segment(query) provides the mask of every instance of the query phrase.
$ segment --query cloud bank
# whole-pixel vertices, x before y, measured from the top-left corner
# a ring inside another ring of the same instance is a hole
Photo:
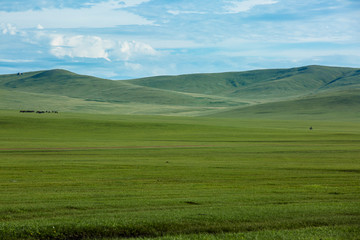
[[[85,8],[80,8],[76,9],[70,8],[50,8],[38,10],[32,10],[13,12],[0,11],[0,23],[10,23],[20,28],[36,28],[39,24],[45,28],[96,28],[115,27],[121,25],[152,25],[153,22],[133,13],[126,11],[126,7],[131,7],[147,1],[142,0],[130,1],[122,1],[112,0],[110,1],[91,4]]]
[[[2,34],[6,35],[7,34],[12,35],[16,35],[18,31],[17,31],[16,27],[11,24],[8,23],[8,24],[1,23],[0,25],[0,29],[2,33]]]
[[[104,39],[98,36],[84,36],[82,35],[68,36],[56,34],[51,36],[50,45],[50,53],[59,58],[67,57],[74,58],[93,58],[104,59],[108,61],[128,61],[149,56],[155,56],[159,53],[149,45],[141,42],[131,41],[117,41]]]

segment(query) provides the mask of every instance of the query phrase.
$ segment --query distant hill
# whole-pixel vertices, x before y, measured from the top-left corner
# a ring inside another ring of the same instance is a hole
[[[246,107],[238,107],[208,115],[210,117],[233,118],[286,118],[302,120],[303,119],[324,119],[329,120],[360,119],[360,89],[355,90],[341,91],[323,94],[316,94],[303,98],[298,99],[264,103],[253,105]]]
[[[252,71],[206,74],[195,74],[175,76],[163,76],[131,80],[127,82],[138,85],[161,89],[192,93],[199,93],[237,98],[258,100],[263,99],[267,100],[292,97],[297,96],[303,96],[310,93],[337,90],[334,88],[350,89],[354,87],[360,88],[360,70],[351,68],[316,66],[308,66],[299,68],[283,69],[257,70]]]
[[[162,76],[122,81],[108,80],[84,75],[80,75],[64,70],[59,69],[24,73],[20,75],[16,74],[0,75],[0,109],[52,109],[62,111],[74,111],[125,114],[148,114],[187,115],[191,116],[208,115],[215,117],[240,117],[246,115],[259,116],[258,112],[266,112],[277,115],[294,113],[306,106],[306,114],[315,114],[322,111],[327,113],[336,106],[335,111],[340,112],[346,110],[354,112],[360,105],[359,101],[360,85],[360,69],[352,68],[317,66],[308,66],[299,68],[283,69],[276,69],[206,74],[193,74],[174,76]]]
[[[90,76],[76,74],[68,71],[55,69],[57,70],[24,73],[23,75],[6,75],[0,76],[0,85],[2,89],[12,90],[26,92],[65,96],[90,101],[121,103],[146,103],[170,105],[201,106],[214,104],[215,105],[222,105],[226,106],[231,105],[231,101],[223,101],[215,96],[199,97],[167,90],[146,87],[146,86],[135,85],[125,81],[116,81],[97,78]]]

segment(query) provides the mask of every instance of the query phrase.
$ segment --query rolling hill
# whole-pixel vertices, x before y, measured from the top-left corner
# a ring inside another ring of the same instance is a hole
[[[64,70],[59,69],[24,73],[20,75],[16,74],[0,75],[0,109],[46,109],[72,112],[76,111],[86,112],[126,114],[149,114],[178,115],[223,117],[262,116],[291,114],[295,116],[300,114],[309,115],[348,113],[356,117],[360,104],[360,69],[352,68],[317,66],[306,66],[297,68],[285,69],[275,69],[206,74],[193,74],[174,76],[161,76],[122,81],[108,80],[84,75],[80,75]]]
[[[130,83],[159,89],[163,89],[184,92],[198,93],[246,99],[252,99],[256,100],[263,99],[269,100],[280,99],[297,96],[303,96],[315,92],[319,92],[335,90],[334,88],[338,88],[349,89],[355,86],[360,87],[360,69],[334,67],[316,66],[307,66],[305,67],[286,69],[280,69],[260,70],[241,72],[218,73],[212,74],[197,74],[174,76],[165,76],[139,79],[127,81]]]
[[[169,105],[200,106],[208,105],[213,103],[228,106],[230,101],[222,101],[215,97],[210,96],[206,97],[199,97],[167,90],[157,89],[144,86],[136,85],[123,81],[115,81],[97,78],[89,76],[79,75],[66,70],[54,70],[26,73],[22,75],[10,75],[0,78],[0,83],[5,89],[26,92],[46,94],[65,96],[90,101],[124,103],[147,103]]]
[[[341,91],[323,94],[314,94],[314,95],[299,99],[271,102],[254,105],[247,107],[237,107],[210,115],[211,117],[234,118],[273,118],[308,119],[330,120],[345,119],[360,119],[360,90],[355,90]]]

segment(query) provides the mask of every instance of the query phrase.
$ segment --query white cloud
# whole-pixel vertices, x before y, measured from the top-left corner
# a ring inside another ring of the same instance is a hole
[[[69,8],[57,9],[53,8],[38,10],[30,10],[19,12],[10,12],[0,11],[0,23],[11,23],[16,25],[20,28],[34,28],[40,24],[46,28],[78,28],[82,27],[91,28],[95,28],[114,27],[120,25],[151,25],[153,22],[133,13],[127,12],[124,8],[137,5],[147,1],[143,0],[136,0],[135,2],[114,0],[108,0],[110,1],[93,4],[86,8],[75,9]]]
[[[50,44],[51,48],[50,53],[59,58],[65,57],[78,58],[76,57],[85,58],[99,58],[105,59],[108,61],[114,60],[119,61],[127,61],[145,57],[158,55],[157,51],[149,45],[141,42],[131,41],[116,41],[104,39],[98,36],[85,36],[81,35],[71,36],[66,36],[57,34],[51,36]]]
[[[6,35],[7,34],[12,35],[16,35],[17,31],[18,32],[16,28],[16,27],[11,24],[7,24],[1,23],[0,25],[0,29],[2,33]]]
[[[108,53],[108,49],[112,46],[111,42],[104,40],[99,37],[95,36],[81,36],[83,35],[73,36],[69,37],[61,35],[54,35],[50,43],[51,47],[51,53],[57,57],[63,57],[67,56],[73,58],[77,57],[88,58],[102,58],[110,61]]]
[[[118,41],[116,45],[114,50],[113,53],[117,60],[122,60],[126,61],[134,59],[139,57],[150,56],[154,56],[158,54],[156,50],[149,45],[141,42],[131,41]]]
[[[168,10],[167,12],[173,15],[186,14],[206,14],[206,12],[194,11],[188,11],[172,10]]]
[[[141,64],[135,63],[125,62],[125,67],[129,69],[135,71],[137,71],[141,70],[143,66]]]
[[[27,63],[34,62],[34,60],[17,59],[16,59],[0,59],[0,62],[11,63]]]
[[[270,5],[278,3],[278,1],[274,0],[246,0],[242,1],[229,1],[227,2],[231,4],[227,6],[225,6],[225,11],[226,9],[227,13],[235,13],[246,12],[257,6],[264,5]]]
[[[45,28],[40,24],[38,24],[37,27],[38,30],[43,30]]]
[[[146,2],[148,2],[151,0],[123,0],[119,3],[122,4],[122,7],[131,7],[139,5]]]

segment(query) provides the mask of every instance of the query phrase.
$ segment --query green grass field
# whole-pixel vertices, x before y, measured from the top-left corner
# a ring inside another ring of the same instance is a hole
[[[51,114],[36,114],[2,110],[0,116],[0,239],[119,239],[125,237],[151,239],[360,239],[360,122],[333,118],[329,120],[292,120],[198,118],[153,116],[105,115],[67,113]]]

